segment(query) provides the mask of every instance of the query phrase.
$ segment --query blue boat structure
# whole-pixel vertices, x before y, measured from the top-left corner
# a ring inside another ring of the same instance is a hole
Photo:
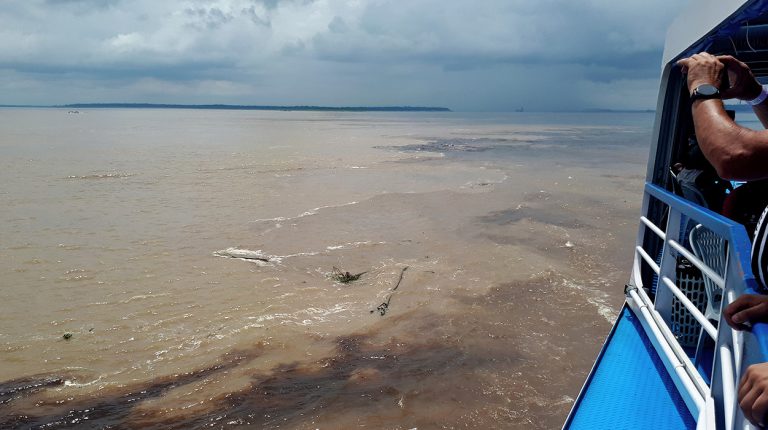
[[[667,36],[654,128],[631,276],[625,288],[626,302],[593,367],[564,425],[563,429],[753,429],[741,412],[737,398],[739,379],[750,364],[768,361],[768,325],[760,323],[745,331],[735,331],[724,322],[721,310],[741,294],[762,292],[751,271],[750,262],[751,243],[744,226],[709,209],[701,192],[678,178],[673,166],[694,132],[686,80],[676,61],[703,51],[716,55],[733,55],[749,65],[760,81],[768,77],[768,0],[705,0],[693,2],[672,25]]]

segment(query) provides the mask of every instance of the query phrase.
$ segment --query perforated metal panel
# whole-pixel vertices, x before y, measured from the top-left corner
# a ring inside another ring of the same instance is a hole
[[[701,331],[701,326],[679,300],[675,298],[672,301],[672,310],[670,318],[670,328],[680,344],[684,347],[695,347],[698,342]],[[690,264],[687,260],[681,259],[677,268],[677,277],[678,285],[680,289],[702,313],[706,310],[708,300],[705,288],[705,284],[700,271]]]

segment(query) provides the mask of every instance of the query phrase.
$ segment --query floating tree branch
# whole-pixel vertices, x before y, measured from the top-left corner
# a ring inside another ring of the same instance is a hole
[[[338,282],[345,284],[347,284],[357,280],[364,274],[368,272],[366,271],[355,274],[352,274],[348,271],[344,272],[340,269],[334,266],[332,272],[331,277]]]
[[[391,301],[392,295],[393,297],[395,291],[397,290],[403,279],[405,271],[408,269],[408,265],[401,270],[398,280],[396,284],[392,289],[385,302],[381,303],[375,310],[371,310],[370,313],[379,312],[381,316],[384,316],[388,310]]]

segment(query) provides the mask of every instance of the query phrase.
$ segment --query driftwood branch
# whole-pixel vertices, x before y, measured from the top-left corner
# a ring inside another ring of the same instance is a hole
[[[398,280],[396,284],[392,289],[385,302],[381,303],[375,310],[371,310],[370,313],[379,312],[381,316],[384,316],[388,310],[392,297],[394,293],[399,287],[403,279],[405,271],[408,269],[408,265],[401,270]]]
[[[400,273],[399,278],[395,286],[392,290],[392,291],[396,291],[398,288],[403,279],[405,271],[408,269],[408,266],[407,266],[403,268]]]

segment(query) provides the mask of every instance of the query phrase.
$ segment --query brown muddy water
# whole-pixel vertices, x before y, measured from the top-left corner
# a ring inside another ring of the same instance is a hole
[[[65,110],[1,109],[0,114],[0,302],[0,428],[168,428],[403,429],[500,428],[559,429],[622,302],[622,287],[628,276],[652,117],[645,114],[391,114],[150,110],[91,110],[72,115]],[[362,276],[346,285],[333,279],[333,267]]]

